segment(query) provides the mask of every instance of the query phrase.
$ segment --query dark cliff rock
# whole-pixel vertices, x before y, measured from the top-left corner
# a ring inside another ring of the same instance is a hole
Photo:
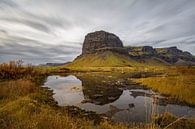
[[[129,46],[131,47],[127,47],[129,56],[130,56],[137,59],[150,58],[156,55],[157,53],[155,49],[153,47],[149,46]]]
[[[123,63],[124,62],[128,62],[128,67],[130,63],[130,65],[146,63],[151,63],[156,62],[156,64],[171,65],[195,65],[195,57],[191,54],[188,52],[184,52],[176,47],[160,48],[154,48],[150,46],[128,46],[124,47],[122,42],[119,37],[112,33],[107,32],[103,31],[95,31],[97,32],[88,33],[85,37],[84,44],[83,42],[82,54],[75,59],[73,63],[76,62],[76,64],[88,64],[89,59],[94,62],[96,62],[95,66],[99,66],[111,64],[116,65],[116,61],[121,67],[121,63],[127,65],[127,63]],[[114,61],[109,59],[112,55],[112,59],[114,58],[115,63],[109,63]],[[101,64],[102,62],[106,62],[106,64]],[[103,55],[111,55],[108,57]],[[104,60],[107,59],[107,61]],[[97,62],[99,61],[100,63]]]
[[[83,44],[82,53],[83,54],[93,53],[99,50],[107,48],[107,49],[116,48],[123,48],[123,44],[121,40],[114,34],[103,31],[98,31],[90,33],[85,36],[85,39]]]
[[[171,64],[173,64],[177,63],[177,62],[182,60],[184,61],[188,61],[195,62],[195,57],[194,59],[193,55],[188,52],[184,52],[176,47],[169,47],[167,48],[156,48],[157,53],[157,57],[162,59]]]
[[[153,47],[149,46],[143,46],[142,51],[142,52],[146,52],[150,54],[156,54],[156,51]]]
[[[174,46],[175,47],[164,48],[168,50],[166,51],[169,53],[175,54],[179,54],[183,52],[183,51],[178,49],[178,48]]]
[[[130,46],[125,48],[129,49],[128,50],[129,56],[136,59],[149,59],[154,57],[164,61],[170,64],[180,64],[178,63],[182,62],[182,64],[190,64],[190,62],[195,62],[195,59],[193,55],[188,52],[184,52],[176,47],[160,48],[154,48],[150,46]],[[187,62],[189,63],[185,63],[185,61]]]

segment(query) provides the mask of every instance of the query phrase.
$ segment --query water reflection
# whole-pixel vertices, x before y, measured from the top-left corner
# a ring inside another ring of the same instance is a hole
[[[79,105],[82,100],[84,100],[84,94],[83,96],[81,81],[74,76],[60,77],[62,76],[49,76],[47,79],[47,80],[44,85],[44,87],[48,87],[53,90],[54,96],[53,94],[54,99],[58,102],[58,104],[62,106],[67,105]]]
[[[123,90],[118,88],[118,87],[109,85],[112,83],[106,83],[108,82],[104,80],[97,77],[93,77],[93,79],[87,76],[88,77],[84,77],[80,76],[81,77],[77,77],[82,81],[83,92],[85,101],[81,102],[84,103],[85,103],[89,102],[98,105],[103,105],[114,102],[116,100],[120,97],[123,91]]]
[[[74,76],[71,75],[67,76],[49,76],[43,87],[48,87],[52,89],[54,93],[53,97],[57,101],[60,106],[70,105],[74,105],[86,110],[90,110],[95,111],[98,113],[104,113],[109,117],[116,121],[125,122],[146,122],[151,120],[151,116],[157,113],[170,112],[178,116],[184,116],[190,117],[195,116],[195,109],[191,107],[172,104],[168,103],[164,97],[148,89],[144,89],[138,86],[131,86],[132,84],[120,78],[111,78],[113,77],[108,75],[104,76],[96,75],[98,76],[90,75],[80,75]]]

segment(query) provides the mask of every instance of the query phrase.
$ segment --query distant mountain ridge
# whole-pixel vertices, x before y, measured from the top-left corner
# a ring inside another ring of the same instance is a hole
[[[127,47],[129,56],[133,58],[137,58],[142,59],[156,57],[154,58],[158,58],[170,64],[182,65],[181,62],[181,60],[184,64],[184,61],[186,65],[195,64],[195,58],[191,53],[184,51],[181,50],[176,47],[159,48],[154,48],[150,46],[143,46],[141,47]]]
[[[184,51],[181,50],[174,46],[175,47],[159,48],[154,48],[150,46],[126,46],[124,47],[122,42],[119,37],[112,33],[107,32],[103,31],[98,31],[87,34],[85,37],[84,44],[83,42],[82,54],[75,59],[71,64],[68,65],[73,66],[133,66],[154,65],[195,65],[195,58],[191,53]]]

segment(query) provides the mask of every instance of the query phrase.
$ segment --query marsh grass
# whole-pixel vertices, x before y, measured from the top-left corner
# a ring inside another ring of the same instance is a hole
[[[52,97],[52,93],[46,89],[41,89],[37,87],[35,83],[28,79],[21,79],[17,80],[6,81],[0,82],[0,97],[1,95],[0,102],[0,128],[3,129],[46,129],[44,128],[51,129],[91,129],[95,128],[100,129],[119,129],[117,128],[125,129],[129,128],[123,124],[114,124],[107,121],[104,121],[97,125],[94,125],[94,121],[86,118],[87,117],[71,116],[69,110],[65,109],[67,108],[58,107]]]
[[[35,72],[32,66],[31,65],[23,66],[23,61],[19,60],[20,61],[11,61],[8,63],[6,63],[0,64],[0,79],[17,79],[25,76],[25,77],[34,75],[35,73]]]
[[[84,67],[74,66],[76,67],[70,66],[65,66],[67,65],[59,67],[58,66],[59,70],[60,68],[62,73],[64,69],[64,71],[79,72],[118,72],[122,73],[137,72],[159,72],[163,71],[166,67],[154,66],[137,66],[133,67],[127,66],[119,67],[121,66],[113,67]]]
[[[45,76],[51,73],[61,72],[60,69],[60,67],[50,67],[34,66],[30,65],[32,64],[24,65],[22,60],[18,60],[16,61],[11,61],[7,63],[0,64],[0,81],[5,80],[10,80],[26,78],[27,80],[28,78],[32,79],[36,78],[37,80],[36,75],[37,77],[44,76]]]
[[[173,68],[170,68],[164,71],[164,76],[160,76],[144,78],[134,79],[130,79],[136,82],[151,88],[154,90],[158,91],[162,94],[169,96],[169,98],[173,99],[179,102],[179,101],[187,104],[194,105],[195,105],[195,94],[194,96],[195,90],[195,68],[193,67],[190,68],[186,67],[177,67]]]
[[[52,97],[52,92],[48,91],[47,89],[38,87],[32,80],[28,79],[19,79],[17,80],[12,80],[0,82],[0,97],[1,95],[0,104],[0,128],[3,129],[46,129],[44,128],[51,129],[95,129],[93,128],[100,129],[126,129],[130,128],[129,126],[121,123],[113,123],[106,120],[99,123],[95,125],[93,118],[89,119],[88,117],[83,117],[78,115],[79,110],[73,113],[66,109],[68,108],[58,107]],[[137,124],[130,127],[135,128],[143,128],[152,129],[153,125]],[[83,116],[86,116],[85,112]]]
[[[17,99],[19,97],[27,95],[31,93],[35,92],[35,88],[31,82],[30,80],[24,79],[19,79],[21,80],[13,81],[15,80],[1,82],[0,85],[0,100],[8,100]]]
[[[165,112],[165,113],[158,115],[154,118],[156,119],[154,120],[156,125],[159,125],[160,128],[167,129],[193,129],[195,126],[195,120],[193,119],[185,119],[185,116],[179,117],[178,118],[174,116],[170,113],[169,112]]]
[[[94,123],[95,120],[80,116],[72,114],[67,108],[59,107],[54,100],[52,96],[52,92],[45,88],[41,88],[40,85],[44,82],[46,75],[44,75],[48,69],[53,69],[48,71],[58,70],[58,68],[48,68],[41,70],[43,68],[35,68],[39,72],[34,72],[35,69],[30,66],[23,66],[18,62],[13,62],[8,64],[4,64],[0,66],[1,75],[4,75],[0,78],[5,80],[0,82],[0,128],[3,129],[95,129],[126,129],[130,128],[137,129],[158,129],[163,128],[174,122],[177,118],[174,117],[174,119],[167,117],[160,116],[154,120],[156,122],[145,124],[137,124],[127,125],[120,123],[114,123],[110,121],[104,120],[97,124]],[[193,129],[193,120],[188,123],[186,119],[184,123],[181,127],[177,122],[177,128],[179,127]],[[174,69],[174,73],[169,75],[175,77],[179,73],[183,74],[188,75],[190,71]],[[150,68],[145,68],[144,71],[152,71],[156,69]],[[175,128],[175,123],[168,127],[171,128]],[[128,68],[127,69],[131,71],[136,71]],[[113,70],[116,68],[108,68]],[[6,80],[8,79],[15,79],[13,80]],[[121,70],[118,67],[117,70]],[[163,69],[157,69],[160,71]],[[162,121],[166,121],[163,124]],[[75,113],[78,114],[78,111]],[[86,114],[83,115],[86,116]]]

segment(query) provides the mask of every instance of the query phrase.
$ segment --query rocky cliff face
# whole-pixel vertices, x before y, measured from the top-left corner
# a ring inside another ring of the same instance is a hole
[[[121,40],[114,34],[103,31],[98,31],[90,33],[85,36],[85,39],[83,44],[82,53],[83,54],[93,53],[99,50],[107,48],[111,49],[112,48],[122,48],[123,46],[123,44]]]
[[[155,61],[154,60],[160,64],[177,65],[195,65],[195,57],[191,54],[189,52],[185,52],[181,50],[176,47],[160,48],[154,48],[150,46],[129,46],[123,47],[123,44],[119,37],[112,33],[107,32],[103,31],[98,31],[87,34],[85,37],[84,44],[83,42],[82,54],[76,58],[74,62],[76,61],[79,65],[78,61],[83,62],[79,64],[83,64],[87,62],[91,59],[91,61],[96,62],[95,66],[98,66],[98,62],[97,60],[99,60],[100,64],[99,65],[102,65],[101,63],[104,62],[106,56],[107,61],[105,65],[104,63],[105,66],[109,64],[109,61],[112,62],[114,57],[114,61],[121,65],[121,63],[134,61],[135,62],[131,64],[139,63],[143,63],[148,61],[150,64],[151,60]],[[121,59],[124,59],[128,61],[121,61]],[[115,66],[116,63],[112,65]]]
[[[187,61],[188,63],[191,62],[195,62],[195,59],[193,55],[188,52],[183,51],[179,49],[176,47],[170,47],[166,48],[156,48],[157,53],[157,57],[162,59],[171,64],[180,64],[178,63],[182,61],[183,62]]]
[[[149,46],[143,46],[142,51],[143,52],[149,53],[152,54],[156,54],[156,51],[153,47]]]
[[[190,52],[185,52],[181,50],[176,47],[160,48],[154,48],[150,46],[139,46],[137,47],[127,47],[129,55],[130,56],[133,58],[140,59],[147,59],[152,58],[154,57],[162,60],[170,64],[177,64],[178,60],[179,62],[183,61],[182,62],[188,61],[186,62],[192,61],[190,62],[195,62],[195,60],[194,56],[189,53]]]

